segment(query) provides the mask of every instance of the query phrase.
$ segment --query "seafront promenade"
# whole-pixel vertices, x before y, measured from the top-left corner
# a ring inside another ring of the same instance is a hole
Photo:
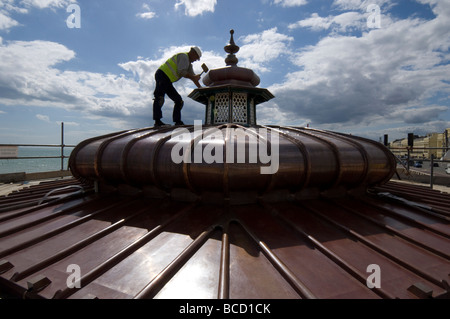
[[[67,179],[72,178],[71,171],[65,170],[63,171],[55,171],[35,173],[20,173],[4,174],[0,174],[0,196],[4,196],[9,194],[13,192],[29,186],[36,185],[42,182],[59,179]]]

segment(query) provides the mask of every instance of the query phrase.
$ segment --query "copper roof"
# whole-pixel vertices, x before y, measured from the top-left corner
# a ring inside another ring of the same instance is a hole
[[[302,199],[273,203],[266,200],[244,205],[212,205],[201,202],[185,202],[149,196],[144,192],[96,193],[88,186],[73,179],[33,186],[0,198],[0,290],[25,298],[247,298],[431,298],[449,298],[450,250],[450,195],[424,188],[392,182],[368,189],[366,193],[335,198],[324,195],[316,199]],[[380,265],[381,288],[368,288],[369,265]],[[69,288],[75,265],[80,268],[81,288]],[[56,189],[62,190],[44,198],[45,194]]]
[[[356,136],[308,128],[256,125],[256,105],[274,97],[269,91],[255,87],[260,80],[252,71],[238,67],[232,30],[229,46],[225,47],[227,68],[210,70],[206,76],[208,88],[195,90],[190,96],[205,105],[205,128],[189,125],[131,130],[95,137],[82,142],[72,151],[68,164],[75,179],[30,187],[0,200],[0,287],[25,298],[179,298],[232,299],[365,298],[449,298],[450,248],[450,220],[449,195],[388,182],[396,172],[395,156],[382,144]]]
[[[108,186],[127,185],[140,188],[151,187],[156,191],[169,192],[177,190],[206,199],[214,192],[221,197],[278,196],[282,191],[289,197],[293,192],[299,196],[314,196],[319,191],[328,190],[332,192],[366,187],[385,183],[394,175],[396,168],[395,157],[383,144],[367,139],[345,134],[303,127],[261,126],[257,125],[249,126],[227,123],[228,124],[199,126],[189,125],[161,128],[151,127],[113,133],[88,139],[78,144],[71,154],[69,164],[73,176],[79,179],[98,183],[101,189]],[[258,155],[267,151],[272,153],[270,163],[264,163]],[[262,173],[262,169],[268,169],[270,173]],[[207,162],[209,154],[212,161]],[[179,162],[173,158],[179,157]]]

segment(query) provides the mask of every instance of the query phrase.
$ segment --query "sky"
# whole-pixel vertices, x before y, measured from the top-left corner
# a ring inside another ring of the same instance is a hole
[[[238,66],[252,69],[261,79],[260,87],[268,89],[276,98],[257,106],[258,124],[301,126],[352,134],[380,141],[386,133],[390,141],[407,137],[408,132],[420,135],[435,132],[442,133],[450,124],[450,0],[128,0],[0,0],[0,144],[59,144],[61,140],[61,123],[64,122],[64,143],[75,145],[88,138],[119,131],[153,126],[152,111],[155,71],[164,61],[175,53],[188,51],[191,46],[198,46],[204,52],[201,59],[192,65],[199,74],[203,62],[211,69],[224,67],[226,54],[223,48],[230,42],[229,29],[235,29],[234,38],[240,49],[237,54]],[[187,96],[197,87],[189,79],[182,79],[174,84],[186,103],[181,113],[184,124],[193,124],[195,120],[204,120],[205,107]],[[163,108],[164,122],[172,123],[173,102],[167,98]]]

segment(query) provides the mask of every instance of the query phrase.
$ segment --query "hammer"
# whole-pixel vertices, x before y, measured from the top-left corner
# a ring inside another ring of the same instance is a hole
[[[204,72],[208,72],[209,70],[205,63],[204,62],[201,66],[201,67],[203,70],[201,74],[200,73],[200,77]]]

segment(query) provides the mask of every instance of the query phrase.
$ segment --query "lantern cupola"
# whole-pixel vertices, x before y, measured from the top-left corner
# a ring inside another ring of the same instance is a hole
[[[206,86],[194,90],[188,97],[205,105],[206,110],[205,115],[205,125],[212,125],[228,123],[233,123],[248,126],[252,126],[256,125],[256,106],[275,97],[266,89],[257,87],[260,82],[260,78],[250,69],[237,66],[238,60],[235,54],[241,49],[235,44],[234,37],[234,30],[230,30],[230,40],[228,45],[223,48],[228,55],[225,60],[226,67],[210,70],[203,79],[203,84]]]

